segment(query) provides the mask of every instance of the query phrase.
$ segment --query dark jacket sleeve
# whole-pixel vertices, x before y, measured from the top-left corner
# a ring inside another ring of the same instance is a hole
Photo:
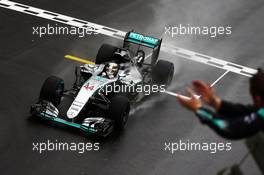
[[[215,113],[205,108],[200,108],[196,113],[202,123],[206,124],[214,130],[220,135],[223,137],[230,139],[240,139],[251,136],[264,129],[264,108],[261,109],[256,112],[253,112],[249,114],[234,118],[228,116],[222,117]]]
[[[221,117],[225,117],[234,118],[239,117],[245,115],[247,115],[257,110],[256,108],[251,105],[246,105],[231,103],[227,101],[222,101],[222,103],[220,109],[218,111],[219,116]]]

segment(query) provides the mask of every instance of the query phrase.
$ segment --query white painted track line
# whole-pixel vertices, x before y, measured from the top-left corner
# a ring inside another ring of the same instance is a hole
[[[223,79],[225,75],[226,76],[229,72],[230,71],[227,71],[225,72],[217,79],[209,86],[212,87],[213,87]],[[163,92],[169,95],[175,96],[176,97],[180,96],[184,98],[190,100],[188,99],[192,99],[190,97],[179,94],[173,92],[167,91]],[[201,98],[201,95],[194,95],[198,98]]]
[[[230,62],[202,54],[188,50],[170,45],[166,44],[163,44],[161,49],[166,52],[180,57],[188,59],[192,61],[199,62],[204,64],[222,69],[231,72],[245,76],[250,77],[257,72],[257,70]]]
[[[230,72],[228,71],[227,71],[224,73],[216,80],[210,85],[210,87],[214,87],[219,81],[220,83],[220,79],[221,81],[224,77],[225,76]]]
[[[173,92],[167,91],[163,92],[165,93],[172,96],[179,97],[179,96],[189,100],[191,98],[183,95],[181,95]]]
[[[101,25],[68,16],[37,8],[22,4],[6,0],[0,0],[0,7],[12,10],[39,17],[54,21],[65,24],[77,27],[85,28],[90,27],[96,29],[96,32],[102,34],[119,39],[124,39],[126,32],[111,28]],[[222,69],[238,74],[245,76],[250,77],[257,72],[256,70],[251,68],[240,65],[230,62],[219,59],[195,52],[181,48],[166,44],[163,44],[161,49],[166,52],[177,56],[197,62],[203,63],[204,64]]]
[[[34,16],[40,17],[46,19],[65,24],[81,28],[92,28],[96,29],[96,32],[102,34],[119,39],[123,39],[125,36],[126,32],[125,32],[94,23],[79,19],[64,15],[45,10],[38,8],[33,7],[19,3],[14,2],[5,0],[0,0],[0,7],[20,12]]]

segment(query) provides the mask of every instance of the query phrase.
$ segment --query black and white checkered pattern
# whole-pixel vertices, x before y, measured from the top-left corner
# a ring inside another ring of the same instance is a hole
[[[39,17],[54,21],[73,26],[78,27],[85,28],[89,27],[95,29],[97,33],[98,33],[119,39],[124,39],[126,32],[111,28],[105,26],[82,20],[56,13],[41,9],[14,2],[6,0],[0,0],[0,7],[1,7]],[[163,44],[161,50],[168,53],[193,61],[198,62],[215,67],[222,69],[238,74],[249,77],[256,73],[256,70],[251,68],[240,65],[230,62],[212,57],[181,48],[169,45]]]
[[[161,49],[166,52],[180,57],[188,59],[192,61],[198,62],[211,66],[226,70],[230,72],[231,72],[245,76],[250,77],[257,72],[257,70],[247,67],[230,62],[216,58],[202,54],[198,53],[192,51],[177,47],[169,45],[164,44]]]
[[[82,20],[56,13],[41,9],[14,2],[5,0],[0,0],[0,7],[1,7],[31,15],[43,18],[61,23],[81,28],[87,28],[87,27],[95,29],[97,33],[120,39],[124,38],[126,34],[126,32],[125,32],[97,24],[83,20]]]

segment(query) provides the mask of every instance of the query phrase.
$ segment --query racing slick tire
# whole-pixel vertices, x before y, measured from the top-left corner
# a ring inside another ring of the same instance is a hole
[[[165,87],[168,87],[171,83],[174,73],[174,64],[168,61],[162,60],[158,60],[157,64],[154,67],[152,71],[152,73],[153,83],[156,84],[161,85],[165,85]]]
[[[113,60],[113,57],[114,53],[117,49],[117,47],[107,44],[103,44],[100,48],[97,54],[96,59],[96,64],[99,64]]]
[[[129,117],[130,107],[130,103],[127,97],[119,95],[115,95],[111,100],[111,102],[109,108],[109,115],[112,120],[114,120],[116,129],[121,130],[123,130],[125,127],[127,123]]]
[[[55,76],[51,76],[47,78],[43,84],[41,89],[39,99],[42,100],[46,100],[50,102],[55,106],[57,107],[60,104],[62,95],[63,95],[64,89],[64,81],[62,79]]]

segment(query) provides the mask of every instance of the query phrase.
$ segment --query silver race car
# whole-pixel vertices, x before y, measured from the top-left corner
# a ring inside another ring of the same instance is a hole
[[[132,31],[127,33],[122,47],[118,47],[107,44],[103,44],[100,48],[96,57],[95,64],[85,64],[75,68],[76,79],[72,88],[68,90],[64,90],[64,80],[55,76],[51,76],[46,79],[41,89],[38,102],[31,106],[31,115],[73,127],[89,133],[94,133],[102,136],[106,136],[114,129],[123,130],[127,123],[131,106],[143,99],[147,95],[143,92],[138,92],[137,88],[149,85],[156,85],[166,87],[171,83],[174,72],[174,67],[173,63],[163,60],[158,60],[162,40],[155,38],[146,36]],[[151,50],[150,54],[146,55],[147,50]]]

